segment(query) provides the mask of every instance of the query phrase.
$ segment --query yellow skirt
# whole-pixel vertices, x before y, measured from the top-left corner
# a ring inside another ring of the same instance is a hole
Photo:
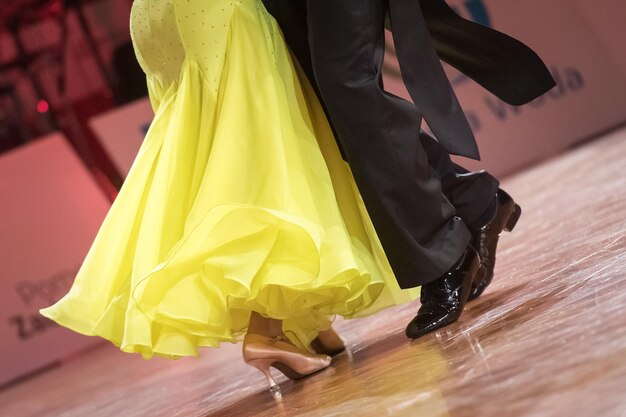
[[[197,355],[198,347],[238,341],[246,331],[251,311],[282,320],[285,332],[295,344],[306,348],[319,331],[328,328],[333,315],[352,317],[368,315],[388,306],[416,299],[418,290],[402,291],[397,284],[350,173],[339,152],[318,100],[301,71],[294,66],[277,25],[258,0],[135,0],[131,20],[131,31],[138,59],[146,73],[155,117],[126,181],[100,229],[69,293],[41,314],[80,333],[103,337],[128,352],[173,357]]]

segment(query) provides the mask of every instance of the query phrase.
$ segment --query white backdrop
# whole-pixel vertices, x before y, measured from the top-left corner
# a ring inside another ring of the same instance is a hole
[[[453,69],[447,68],[456,92],[477,136],[482,157],[481,163],[465,160],[460,162],[471,169],[485,168],[498,175],[504,175],[561,152],[572,145],[626,121],[626,56],[622,45],[626,35],[626,27],[623,23],[626,15],[626,2],[621,0],[549,0],[448,0],[463,16],[493,27],[519,39],[535,50],[548,65],[559,85],[546,95],[525,106],[513,107],[505,104]],[[396,74],[398,65],[388,55],[386,86],[388,90],[403,97],[408,97]]]
[[[67,292],[110,205],[109,201],[62,135],[55,134],[4,154],[0,158],[0,252],[0,385],[6,382],[101,341],[99,339],[82,336],[60,327],[39,315],[38,309],[50,305]]]

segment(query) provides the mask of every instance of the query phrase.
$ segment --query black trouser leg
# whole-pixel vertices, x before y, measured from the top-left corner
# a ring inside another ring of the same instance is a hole
[[[319,90],[371,217],[392,267],[401,286],[406,288],[424,284],[437,278],[450,269],[463,253],[471,236],[462,221],[455,217],[455,210],[443,193],[439,176],[433,174],[427,155],[419,139],[422,115],[419,110],[411,103],[385,92],[380,84],[384,47],[385,0],[307,0],[309,38],[313,69]]]
[[[495,195],[499,188],[499,181],[486,171],[470,172],[452,161],[448,152],[433,138],[425,132],[421,132],[420,138],[423,146],[428,156],[429,162],[440,178],[442,186],[442,192],[455,208],[458,216],[472,229],[476,229],[484,224],[485,219],[490,219],[495,207]]]
[[[433,138],[428,133],[421,131],[420,138],[430,164],[437,173],[442,183],[442,191],[445,196],[456,209],[456,214],[468,225],[474,225],[483,218],[486,211],[490,209],[499,186],[498,180],[486,172],[470,172],[451,161],[449,153]],[[308,29],[306,0],[262,0],[268,11],[277,21],[293,54],[303,69],[319,95],[313,72],[308,36]]]

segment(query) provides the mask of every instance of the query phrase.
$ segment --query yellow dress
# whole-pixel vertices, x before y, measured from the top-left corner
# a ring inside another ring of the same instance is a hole
[[[416,299],[418,292],[399,289],[346,164],[342,160],[319,102],[301,71],[294,67],[278,26],[259,0],[135,0],[131,16],[131,32],[138,60],[146,73],[155,117],[121,191],[105,219],[69,293],[53,306],[40,310],[43,315],[75,331],[108,339],[125,351],[140,353],[147,358],[155,354],[172,358],[197,354],[199,347],[239,341],[247,328],[251,310],[282,321],[287,336],[303,348],[337,315],[351,317],[367,315],[391,305]]]

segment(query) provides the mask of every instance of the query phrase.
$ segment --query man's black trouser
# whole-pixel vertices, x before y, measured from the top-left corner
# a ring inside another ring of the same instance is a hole
[[[277,20],[293,53],[317,88],[344,155],[349,163],[371,218],[401,288],[415,287],[436,279],[451,268],[463,253],[470,239],[470,233],[466,225],[474,224],[492,205],[498,186],[497,180],[486,173],[471,175],[451,162],[449,154],[435,140],[420,132],[422,115],[413,104],[384,91],[381,82],[381,71],[384,53],[384,21],[386,13],[385,0],[263,0],[268,10]]]

